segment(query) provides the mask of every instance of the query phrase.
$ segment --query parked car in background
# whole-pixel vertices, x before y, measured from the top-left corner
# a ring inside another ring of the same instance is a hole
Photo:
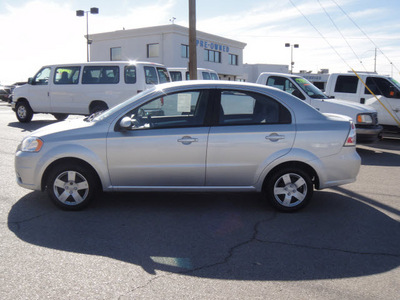
[[[69,114],[88,115],[98,111],[105,110],[118,104],[138,93],[157,84],[171,81],[168,72],[164,65],[148,62],[120,62],[94,62],[74,64],[51,65],[42,67],[34,77],[29,79],[28,84],[19,87],[14,90],[12,108],[16,113],[17,119],[21,122],[30,122],[34,113],[52,113],[59,121],[67,118]]]
[[[382,130],[382,126],[378,125],[378,116],[377,111],[373,108],[363,104],[351,103],[347,101],[333,100],[328,97],[320,90],[306,79],[297,75],[278,73],[262,72],[257,79],[257,83],[277,88],[289,93],[297,97],[315,108],[322,113],[333,113],[345,115],[351,118],[355,124],[358,143],[369,143],[377,141]]]
[[[11,94],[11,86],[4,85],[0,85],[0,100],[7,102],[8,102]]]
[[[190,80],[189,71],[187,68],[168,68],[171,77],[171,81],[181,81]],[[219,80],[219,76],[218,75],[214,70],[202,68],[198,68],[197,71],[197,79],[200,80]]]
[[[15,157],[15,166],[18,184],[24,188],[46,191],[54,203],[63,209],[74,210],[83,208],[94,198],[97,191],[153,191],[264,192],[266,199],[279,210],[292,211],[302,208],[310,201],[314,188],[322,189],[355,181],[360,167],[360,160],[355,147],[355,130],[352,121],[347,117],[339,115],[323,115],[310,106],[287,93],[261,85],[223,81],[187,81],[160,85],[135,96],[131,99],[100,114],[83,119],[69,120],[44,127],[28,135],[18,147]]]
[[[386,129],[400,132],[400,83],[388,76],[384,76],[370,73],[362,73],[358,74],[362,81],[362,83],[354,73],[334,73],[329,76],[326,87],[326,94],[331,97],[359,103],[365,104],[377,110],[380,124]]]

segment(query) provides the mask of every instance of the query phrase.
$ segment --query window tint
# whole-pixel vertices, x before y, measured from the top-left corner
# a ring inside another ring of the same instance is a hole
[[[182,73],[179,71],[170,71],[171,80],[174,81],[182,81]]]
[[[393,90],[393,85],[387,80],[383,78],[375,77],[368,77],[366,81],[366,84],[372,92],[376,95],[382,95],[386,97],[393,97],[393,95],[390,95],[390,91]],[[367,88],[365,88],[365,94],[371,94]]]
[[[80,67],[58,67],[60,68],[56,68],[54,76],[54,84],[78,84],[79,79]]]
[[[206,105],[209,93],[208,89],[201,91],[188,91],[172,94],[157,98],[135,109],[127,115],[134,119],[132,129],[165,128],[203,126],[206,109]]]
[[[46,67],[46,68],[41,69],[35,76],[32,81],[32,84],[35,85],[47,85],[50,75],[51,69],[50,67]]]
[[[275,100],[264,95],[250,92],[232,91],[221,91],[221,98],[219,116],[219,125],[241,125],[264,124],[286,124],[291,123],[291,116],[289,111],[285,107]]]
[[[135,84],[137,79],[136,66],[132,65],[130,66],[125,66],[124,71],[125,83],[130,84]]]
[[[119,67],[117,66],[85,66],[83,72],[82,80],[82,84],[115,84],[119,83]]]
[[[355,93],[357,92],[358,78],[355,76],[351,76],[341,75],[337,77],[337,81],[335,87],[335,92],[350,93]]]
[[[158,79],[156,71],[154,67],[150,67],[146,66],[144,68],[146,84],[158,84]]]

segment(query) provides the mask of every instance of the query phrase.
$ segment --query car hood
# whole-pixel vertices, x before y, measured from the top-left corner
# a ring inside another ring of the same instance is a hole
[[[352,101],[348,101],[337,99],[313,99],[313,101],[318,100],[316,101],[324,102],[333,106],[336,104],[336,106],[338,105],[366,112],[374,113],[377,110],[372,107],[364,104],[358,103]]]
[[[45,126],[31,133],[30,136],[41,137],[41,138],[46,137],[57,135],[61,136],[66,137],[72,133],[80,132],[83,133],[87,132],[92,126],[96,124],[95,122],[87,122],[82,119],[75,119],[73,120],[68,120],[60,122]]]

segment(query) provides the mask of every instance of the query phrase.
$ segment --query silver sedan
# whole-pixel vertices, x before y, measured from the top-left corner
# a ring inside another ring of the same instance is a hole
[[[86,207],[99,191],[199,191],[226,192],[230,191],[263,192],[266,199],[278,210],[293,211],[302,208],[311,200],[314,188],[321,189],[354,182],[360,167],[360,159],[355,148],[355,130],[351,120],[339,115],[324,115],[296,98],[279,90],[260,85],[228,82],[189,81],[160,85],[142,93],[102,113],[79,120],[68,120],[44,127],[32,133],[23,140],[16,151],[15,166],[18,184],[27,189],[46,191],[55,204],[64,209],[75,210]]]

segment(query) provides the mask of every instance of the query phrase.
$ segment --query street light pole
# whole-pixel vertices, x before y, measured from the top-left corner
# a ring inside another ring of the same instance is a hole
[[[87,33],[86,37],[87,41],[87,62],[91,61],[90,60],[89,55],[89,47],[92,41],[90,40],[89,35],[89,26],[88,17],[89,13],[93,14],[97,14],[99,13],[99,9],[96,7],[92,7],[90,10],[90,11],[77,10],[76,12],[76,16],[80,17],[85,15],[86,13],[86,25]]]
[[[290,47],[291,49],[291,69],[290,73],[293,74],[293,67],[294,63],[293,58],[293,48],[299,48],[299,44],[295,44],[285,43],[285,47]]]

